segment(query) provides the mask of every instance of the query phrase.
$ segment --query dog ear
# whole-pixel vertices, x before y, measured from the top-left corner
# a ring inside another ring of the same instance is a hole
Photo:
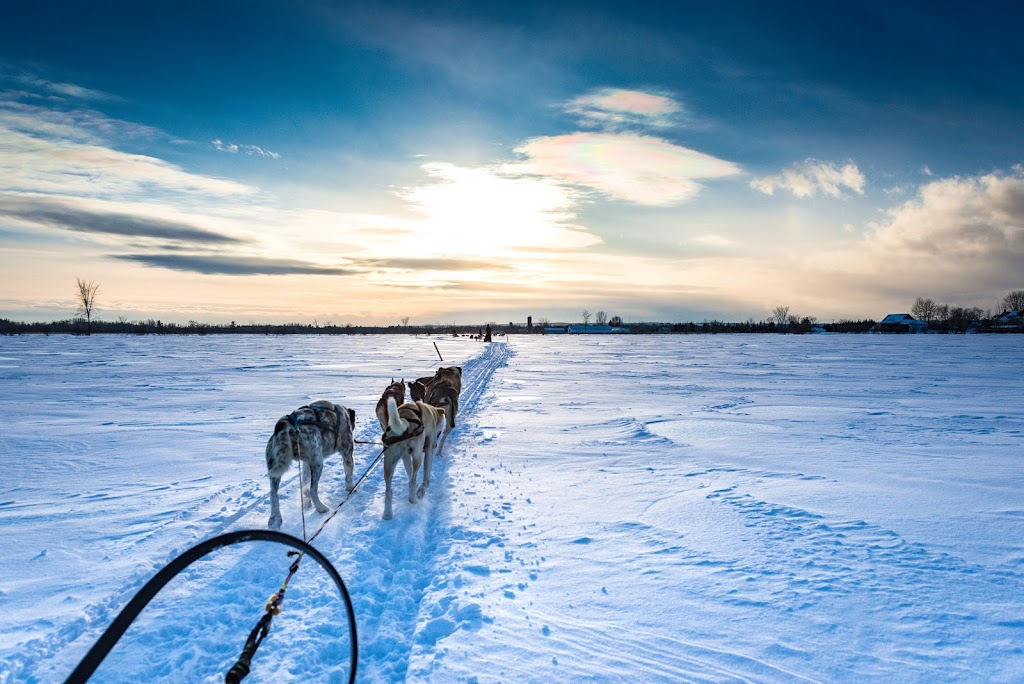
[[[355,425],[356,415],[354,409],[348,409],[348,413],[350,420],[350,425],[353,426]]]
[[[461,377],[462,371],[462,367],[460,366],[455,367],[455,368],[458,372]]]

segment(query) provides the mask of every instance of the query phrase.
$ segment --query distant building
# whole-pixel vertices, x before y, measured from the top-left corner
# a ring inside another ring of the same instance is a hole
[[[878,331],[884,333],[897,333],[910,334],[927,332],[928,326],[926,322],[914,318],[910,315],[904,313],[888,314],[878,325]]]
[[[1016,311],[1010,311],[1008,312],[1004,312],[995,318],[995,323],[1008,324],[1019,324],[1024,323],[1024,316],[1022,316],[1022,312]]]
[[[627,328],[615,327],[607,325],[593,325],[569,324],[567,332],[571,334],[579,334],[583,333],[590,334],[603,334],[626,333],[630,332]]]
[[[553,326],[549,327],[545,327],[544,330],[545,333],[550,334],[566,333],[567,331],[566,326]]]
[[[982,332],[1004,332],[1017,333],[1024,332],[1024,312],[1020,311],[1007,311],[993,318],[990,325],[980,328]]]

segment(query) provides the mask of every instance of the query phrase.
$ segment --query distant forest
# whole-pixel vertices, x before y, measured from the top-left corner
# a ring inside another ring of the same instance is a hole
[[[317,335],[370,334],[429,334],[476,335],[481,334],[486,324],[474,325],[447,324],[374,326],[305,324],[301,323],[273,324],[247,323],[212,324],[192,321],[186,324],[166,323],[159,320],[133,321],[119,320],[114,322],[81,318],[74,318],[52,322],[22,322],[0,319],[0,335],[29,334],[60,334],[83,335],[94,334],[179,335],[240,334],[287,335],[292,334]],[[773,321],[724,322],[718,320],[682,323],[646,322],[630,323],[626,326],[631,334],[710,334],[733,333],[772,333],[803,334],[818,331],[849,333],[868,333],[877,325],[874,320],[848,321],[821,324],[805,319],[792,323],[778,324]],[[545,328],[557,327],[566,328],[565,324],[555,325],[548,323],[531,327],[515,324],[501,325],[491,322],[494,334],[545,334]]]

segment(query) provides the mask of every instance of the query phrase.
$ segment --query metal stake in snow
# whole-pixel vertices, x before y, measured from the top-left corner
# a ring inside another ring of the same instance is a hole
[[[443,359],[435,341],[433,344],[441,362],[443,362]]]

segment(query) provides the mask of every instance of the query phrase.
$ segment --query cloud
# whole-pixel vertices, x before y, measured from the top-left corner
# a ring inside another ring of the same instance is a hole
[[[672,125],[679,114],[684,110],[673,98],[641,91],[610,88],[602,88],[569,101],[564,107],[565,111],[580,116],[581,125],[615,130],[629,126],[666,127]]]
[[[859,194],[863,194],[866,180],[863,174],[853,162],[849,162],[840,168],[837,164],[808,159],[803,162],[797,163],[778,174],[755,179],[750,182],[750,187],[768,195],[773,195],[776,189],[789,191],[796,197],[810,197],[820,192],[828,196],[837,198],[843,196],[843,187]]]
[[[219,139],[214,139],[211,142],[218,151],[234,154],[240,151],[248,155],[253,155],[265,158],[280,159],[280,154],[255,145],[245,144],[224,143]]]
[[[22,73],[11,76],[13,81],[26,88],[35,91],[26,94],[34,97],[38,93],[51,99],[60,100],[68,99],[102,101],[116,101],[122,99],[114,95],[97,90],[70,83],[52,81],[34,74],[26,73]]]
[[[726,237],[714,234],[707,234],[693,237],[690,241],[707,247],[726,248],[735,246],[736,242]]]
[[[463,271],[486,270],[510,270],[511,266],[503,262],[466,259],[444,258],[425,258],[412,257],[408,258],[370,258],[353,260],[357,265],[374,268],[420,271]]]
[[[534,138],[516,148],[516,152],[526,157],[526,161],[505,167],[505,171],[541,175],[566,183],[586,187],[612,198],[649,206],[671,206],[695,199],[702,187],[701,181],[741,174],[743,170],[736,164],[650,136],[630,134],[578,132],[566,135]]]
[[[886,212],[886,219],[872,224],[867,240],[869,245],[878,252],[940,260],[967,261],[972,268],[1014,265],[1019,274],[1019,264],[1024,263],[1024,171],[1015,168],[1010,174],[990,174],[978,177],[957,177],[933,181],[922,186],[914,198]]]
[[[359,271],[347,268],[323,266],[304,261],[216,255],[186,254],[121,254],[109,256],[116,259],[134,262],[167,269],[211,275],[323,275],[342,276],[355,274]]]
[[[239,148],[237,144],[229,144],[225,145],[220,139],[215,139],[211,141],[211,142],[218,151],[228,152],[233,154],[238,152]]]
[[[0,102],[0,191],[6,191],[123,199],[175,194],[182,201],[191,202],[197,193],[208,198],[236,198],[255,195],[254,189],[241,183],[190,173],[173,164],[151,156],[122,152],[112,148],[108,139],[122,140],[127,137],[148,133],[151,129],[110,119],[94,112],[65,113],[17,103]]]
[[[70,231],[147,238],[205,244],[237,244],[245,242],[240,239],[217,233],[183,223],[157,218],[106,211],[97,211],[74,206],[68,201],[59,198],[0,194],[0,216]]]

